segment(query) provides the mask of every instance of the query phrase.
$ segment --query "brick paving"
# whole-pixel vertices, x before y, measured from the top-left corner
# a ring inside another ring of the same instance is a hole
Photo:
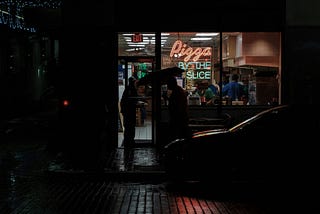
[[[51,181],[36,180],[22,181],[21,177],[18,182],[11,191],[6,191],[2,187],[1,195],[7,192],[8,199],[1,198],[0,213],[89,213],[151,213],[213,213],[220,214],[231,213],[266,213],[254,204],[216,200],[211,198],[202,197],[185,193],[177,190],[167,190],[167,183],[158,183],[154,184],[148,183],[131,183],[129,182],[121,183],[105,181],[81,181],[77,180]]]
[[[53,214],[68,213],[133,213],[137,214],[150,213],[178,214],[183,213],[243,214],[259,214],[267,213],[265,204],[261,204],[251,199],[247,201],[244,196],[239,197],[233,192],[219,188],[214,185],[206,186],[196,182],[174,183],[167,181],[164,173],[159,166],[157,153],[154,148],[147,147],[134,149],[128,153],[128,157],[124,158],[124,149],[119,149],[114,152],[114,158],[109,159],[110,167],[103,173],[89,173],[59,170],[55,171],[46,170],[47,157],[45,148],[40,142],[30,147],[15,145],[14,162],[1,170],[0,185],[0,213],[33,213]],[[152,166],[157,166],[151,170]]]

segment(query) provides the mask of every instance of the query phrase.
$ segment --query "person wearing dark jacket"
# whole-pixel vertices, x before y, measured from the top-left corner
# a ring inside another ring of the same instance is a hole
[[[123,146],[126,147],[132,147],[135,141],[134,142],[135,134],[136,119],[136,115],[137,95],[138,97],[136,86],[136,81],[137,81],[134,77],[130,77],[129,79],[129,83],[126,87],[122,95],[122,97],[120,103],[121,112],[123,116],[124,133]]]
[[[170,140],[176,140],[174,139],[181,138],[190,137],[191,133],[189,129],[189,118],[187,97],[186,93],[183,88],[178,85],[175,77],[173,76],[172,76],[167,79],[168,99],[169,121]]]

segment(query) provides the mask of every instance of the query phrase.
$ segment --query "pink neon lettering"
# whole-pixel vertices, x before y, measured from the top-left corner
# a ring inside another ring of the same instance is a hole
[[[184,59],[185,62],[187,62],[191,60],[192,58],[192,61],[196,61],[199,60],[200,57],[205,56],[211,56],[211,48],[209,47],[204,48],[204,49],[199,47],[194,50],[192,47],[187,47],[187,44],[184,44],[181,40],[177,40],[173,45],[170,53],[170,57],[174,57],[176,55],[180,56],[178,57],[186,56]]]

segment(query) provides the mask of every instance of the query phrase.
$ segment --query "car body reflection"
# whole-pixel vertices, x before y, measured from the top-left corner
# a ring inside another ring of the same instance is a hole
[[[228,182],[236,181],[269,182],[275,181],[283,173],[286,160],[285,158],[287,142],[281,140],[292,131],[292,117],[290,107],[286,105],[281,105],[269,108],[230,128],[207,130],[194,133],[191,139],[176,139],[164,147],[164,161],[165,169],[169,176],[174,179],[211,181]]]

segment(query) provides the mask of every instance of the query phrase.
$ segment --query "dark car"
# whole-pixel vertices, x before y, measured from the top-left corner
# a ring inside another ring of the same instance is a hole
[[[286,155],[287,139],[292,138],[287,135],[293,134],[292,124],[294,125],[291,112],[290,107],[286,105],[271,107],[230,128],[218,129],[203,131],[194,133],[190,139],[176,139],[164,147],[164,163],[167,174],[174,179],[192,180],[229,182],[234,181],[249,181],[258,182],[273,181],[281,176],[285,171]]]

